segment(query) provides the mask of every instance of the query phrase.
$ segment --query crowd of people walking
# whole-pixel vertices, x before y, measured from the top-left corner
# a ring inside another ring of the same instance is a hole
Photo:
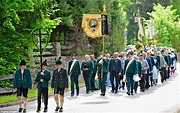
[[[147,90],[152,86],[157,85],[159,79],[163,83],[172,76],[176,69],[176,62],[178,61],[178,57],[174,50],[174,49],[166,47],[155,47],[157,46],[150,47],[146,47],[139,53],[135,52],[133,46],[129,45],[125,52],[115,52],[112,56],[105,51],[103,53],[99,58],[95,59],[95,55],[85,55],[84,60],[81,64],[77,58],[76,60],[76,54],[74,53],[71,54],[71,59],[68,63],[68,67],[67,70],[62,67],[62,63],[59,58],[56,62],[56,68],[53,72],[51,78],[51,72],[47,68],[47,63],[45,60],[42,64],[42,70],[38,72],[35,80],[37,83],[38,92],[37,97],[37,102],[38,104],[36,113],[41,111],[41,99],[43,94],[44,102],[44,112],[47,112],[48,108],[48,84],[51,79],[51,87],[54,91],[54,99],[56,103],[55,111],[63,112],[64,93],[68,88],[68,77],[70,82],[70,97],[76,96],[74,95],[79,96],[79,77],[81,74],[84,79],[86,91],[85,93],[88,94],[96,90],[100,90],[100,96],[106,96],[106,87],[111,87],[111,92],[117,94],[120,89],[125,90],[128,96],[132,95],[137,92],[139,85],[140,87],[140,92],[143,92]],[[17,92],[17,96],[19,103],[19,112],[26,112],[26,106],[28,94],[28,90],[32,88],[32,81],[31,74],[30,70],[26,68],[26,63],[23,59],[20,64],[21,68],[16,71],[13,85]],[[21,95],[23,95],[23,99],[22,100]],[[160,77],[158,76],[160,73]]]

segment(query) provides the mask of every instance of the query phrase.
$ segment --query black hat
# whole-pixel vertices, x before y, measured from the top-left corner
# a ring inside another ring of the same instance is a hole
[[[47,61],[46,60],[41,64],[47,66]]]
[[[71,57],[73,56],[77,56],[76,55],[75,53],[71,53]]]
[[[21,60],[20,65],[26,65],[26,64],[25,60]]]
[[[57,64],[61,65],[62,63],[59,59],[56,61],[56,65],[59,65]]]
[[[166,50],[161,50],[161,53],[164,53],[165,51]]]
[[[132,51],[128,51],[127,55],[128,54],[129,56],[129,54],[133,55],[133,52]]]

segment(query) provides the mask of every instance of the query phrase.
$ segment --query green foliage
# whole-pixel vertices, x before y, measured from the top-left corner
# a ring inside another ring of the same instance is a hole
[[[4,81],[0,81],[0,87],[3,88],[10,88],[11,87],[12,89],[13,86],[12,81],[8,80],[2,80]]]
[[[52,29],[60,23],[60,21],[59,17],[54,18],[50,18],[50,15],[52,15],[54,6],[57,3],[53,0],[25,0],[27,1],[18,0],[14,1],[10,0],[2,0],[0,3],[0,51],[0,62],[1,60],[0,67],[0,71],[1,75],[5,75],[11,73],[9,72],[13,73],[15,69],[17,69],[19,65],[19,61],[23,59],[30,59],[30,56],[32,52],[32,49],[35,47],[31,33],[34,29],[39,28],[45,28]],[[28,65],[30,65],[29,62]]]
[[[54,29],[53,34],[51,38],[51,41],[55,41],[62,42],[60,43],[65,45],[69,45],[73,46],[71,47],[69,52],[76,51],[78,55],[84,55],[85,53],[90,54],[94,53],[96,56],[100,54],[101,54],[102,44],[102,38],[98,38],[92,39],[87,37],[82,30],[81,25],[82,19],[82,15],[85,14],[99,14],[102,12],[103,8],[103,4],[106,4],[107,13],[108,17],[109,30],[110,34],[109,36],[105,38],[105,49],[108,49],[110,53],[121,50],[123,52],[126,44],[125,35],[125,31],[127,24],[126,18],[126,14],[123,8],[126,8],[126,4],[129,4],[129,0],[118,1],[120,0],[113,0],[111,1],[107,0],[101,1],[103,0],[90,0],[92,1],[86,0],[57,0],[59,4],[58,7],[60,9],[58,15],[63,18],[62,19],[62,24],[57,27]],[[62,53],[66,53],[63,55],[68,55],[67,51],[66,51]],[[70,22],[66,19],[69,18]],[[113,46],[114,44],[118,46]],[[61,9],[62,6],[63,9]]]
[[[170,46],[174,45],[174,41],[176,41],[177,40],[180,33],[179,34],[178,30],[176,30],[180,28],[179,25],[179,21],[176,20],[179,20],[178,15],[176,15],[176,10],[171,8],[174,6],[170,6],[164,7],[161,5],[159,4],[155,5],[154,5],[154,11],[150,13],[148,13],[154,20],[155,21],[156,31],[155,37],[156,37],[158,43],[156,44],[159,46]]]
[[[123,10],[123,8],[121,2],[119,0],[115,0],[112,2],[110,2],[110,6],[107,8],[109,25],[110,33],[109,38],[108,36],[105,40],[105,49],[107,49],[109,53],[112,53],[116,51],[123,51],[125,50],[126,42],[125,35],[126,31],[125,31],[127,26],[126,15],[126,14]]]
[[[138,16],[140,13],[141,17],[142,17],[146,19],[147,20],[148,20],[150,16],[147,13],[147,12],[150,13],[153,11],[153,4],[158,4],[158,3],[165,7],[169,5],[170,4],[170,0],[130,0],[130,2],[127,0],[128,2],[129,3],[125,6],[127,7],[125,11],[127,12],[127,18],[129,23],[128,24],[127,30],[128,32],[128,42],[126,43],[130,44],[134,44],[134,41],[137,40],[137,32],[139,28],[138,29],[137,23],[134,22],[134,17]]]

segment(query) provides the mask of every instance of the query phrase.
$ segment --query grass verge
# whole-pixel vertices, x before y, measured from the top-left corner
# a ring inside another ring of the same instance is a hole
[[[17,101],[16,94],[11,94],[13,95],[6,95],[0,96],[0,104],[5,104],[6,103],[13,102]],[[28,91],[28,97],[29,99],[37,97],[37,93],[38,89],[36,87],[32,88],[32,89]],[[50,90],[48,92],[49,94],[53,94],[53,90],[51,88],[47,89]],[[84,86],[84,82],[80,82],[79,85],[80,86]],[[70,89],[70,85],[69,83],[69,87]]]

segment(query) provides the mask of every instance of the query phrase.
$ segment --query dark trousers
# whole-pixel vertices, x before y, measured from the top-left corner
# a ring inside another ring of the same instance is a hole
[[[149,74],[150,75],[149,71],[146,75],[145,82],[145,88],[148,89],[149,87],[149,76],[150,78]]]
[[[134,85],[133,74],[126,74],[126,78],[127,84],[126,82],[127,88],[128,93],[133,93]]]
[[[165,79],[165,75],[164,71],[165,73],[165,68],[163,66],[160,70],[161,80],[162,84],[163,83]]]
[[[151,84],[152,87],[153,85],[153,81],[154,83],[153,77],[153,73],[151,73],[149,74],[150,80],[149,86]]]
[[[118,91],[118,87],[119,79],[119,73],[113,72],[111,72],[110,75],[110,79],[112,87],[112,91],[116,90],[117,91]],[[114,86],[114,77],[115,79],[116,83],[115,81],[116,87],[116,89]]]
[[[37,99],[38,103],[38,109],[42,108],[41,107],[41,98],[43,94],[44,101],[44,105],[46,110],[48,106],[48,88],[38,88],[38,95]]]
[[[134,91],[137,92],[138,84],[138,82],[134,82]]]
[[[170,76],[170,67],[169,65],[167,72],[168,70],[167,74],[167,78],[171,77]]]
[[[95,79],[96,73],[93,73],[91,77],[90,83],[91,87],[91,90],[95,90]]]
[[[168,74],[167,76],[168,71],[167,73],[168,69],[167,71],[165,67],[164,69],[164,80],[166,81]]]
[[[86,93],[89,93],[90,89],[90,80],[91,74],[83,74],[83,76],[85,83],[86,89]]]
[[[71,82],[71,96],[74,96],[74,83],[76,87],[76,94],[79,95],[79,88],[78,75],[71,74],[70,76]]]
[[[145,90],[145,86],[146,74],[143,74],[143,75],[140,81],[140,87],[141,91],[144,91]]]
[[[106,85],[107,77],[107,73],[102,73],[103,74],[101,78],[101,73],[100,71],[98,74],[100,88],[101,90],[101,94],[105,94],[106,92]]]

